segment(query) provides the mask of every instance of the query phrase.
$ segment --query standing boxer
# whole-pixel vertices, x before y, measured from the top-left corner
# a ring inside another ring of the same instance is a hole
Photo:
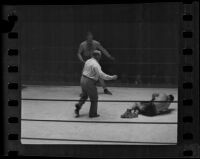
[[[79,112],[82,106],[88,98],[88,96],[89,96],[91,104],[89,113],[89,117],[96,117],[100,116],[97,113],[98,96],[96,84],[99,79],[100,78],[106,80],[113,80],[117,79],[117,75],[113,75],[113,76],[108,75],[103,72],[102,73],[101,67],[98,63],[101,57],[101,52],[97,50],[95,50],[94,52],[93,50],[92,58],[91,58],[85,62],[85,64],[82,73],[81,81],[82,95],[79,101],[75,106],[76,107],[75,112],[77,118],[79,116]]]
[[[88,32],[86,38],[86,40],[81,43],[79,47],[78,54],[77,54],[80,61],[84,64],[85,62],[86,61],[92,57],[92,54],[94,50],[99,50],[107,57],[112,60],[114,60],[114,57],[111,56],[105,48],[103,48],[103,47],[98,41],[94,40],[93,41],[93,36],[91,32]],[[113,95],[112,94],[106,87],[104,80],[100,78],[99,81],[104,90],[104,93],[107,94]]]

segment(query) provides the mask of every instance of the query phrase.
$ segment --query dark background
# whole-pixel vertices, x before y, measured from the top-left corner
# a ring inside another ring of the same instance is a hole
[[[148,86],[177,87],[178,83],[178,67],[179,45],[179,5],[175,3],[145,3],[141,4],[90,5],[46,6],[19,6],[20,16],[19,22],[20,30],[19,37],[20,41],[21,63],[22,84],[29,85],[35,84],[40,85],[79,85],[80,78],[82,67],[77,57],[77,51],[80,43],[85,40],[86,31],[91,31],[94,35],[94,39],[98,40],[116,59],[115,63],[111,61],[104,56],[101,63],[105,72],[109,74],[118,74],[120,78],[116,81],[108,82],[108,85],[121,86],[139,86],[144,87]],[[137,84],[136,80],[142,82]]]

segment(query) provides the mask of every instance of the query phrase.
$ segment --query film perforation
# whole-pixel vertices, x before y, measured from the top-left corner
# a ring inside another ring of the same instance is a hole
[[[193,17],[191,14],[187,14],[187,12],[184,16],[183,14],[183,20],[186,21],[192,21]]]
[[[8,21],[12,22],[13,23],[17,22],[18,18],[17,15],[15,15],[12,11],[10,15],[8,15]]]
[[[193,134],[191,133],[184,133],[183,136],[183,140],[188,140],[186,141],[190,140],[193,140]]]
[[[8,119],[8,123],[18,123],[18,117],[9,117]]]
[[[186,123],[193,123],[193,117],[191,116],[184,116],[183,118],[183,122]]]
[[[18,151],[8,151],[8,156],[10,157],[14,157],[18,156]]]
[[[18,39],[18,33],[16,32],[9,32],[8,34],[8,38],[11,39]]]
[[[184,82],[183,85],[183,89],[192,89],[193,87],[193,83],[191,82]]]
[[[8,140],[19,140],[19,136],[20,135],[11,133],[9,134],[8,135]]]
[[[8,83],[8,89],[11,90],[17,90],[18,88],[18,83]]]
[[[8,55],[11,56],[18,56],[18,49],[8,49]]]
[[[188,157],[193,156],[193,151],[191,150],[184,150],[183,152],[183,156],[184,156]]]
[[[192,106],[193,104],[193,99],[183,99],[183,105],[186,106]]]
[[[11,99],[9,100],[8,101],[8,106],[15,107],[19,106],[18,105],[18,100]]]
[[[189,48],[185,48],[184,50],[183,48],[183,55],[192,55],[193,53],[193,49]]]
[[[192,38],[193,36],[193,32],[189,30],[187,31],[183,31],[183,38]]]
[[[192,72],[193,70],[193,66],[183,66],[183,72]]]
[[[185,5],[191,5],[192,4],[194,0],[184,0],[181,2]]]
[[[8,68],[8,72],[11,73],[17,73],[18,71],[18,66],[13,65],[9,65]]]

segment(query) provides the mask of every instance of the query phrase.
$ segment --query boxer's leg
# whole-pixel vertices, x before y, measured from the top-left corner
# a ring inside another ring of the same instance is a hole
[[[121,115],[121,118],[125,118],[138,117],[138,115],[140,111],[140,106],[139,108],[140,103],[136,102],[134,102],[133,105],[132,105],[128,108],[127,109],[125,113]]]
[[[149,103],[149,104],[145,106],[143,111],[142,112],[143,115],[149,116],[153,116],[157,115],[157,113],[155,105],[153,103]]]
[[[132,105],[127,109],[134,110],[139,108],[139,102],[134,102],[133,105]]]
[[[109,94],[112,95],[112,94],[107,88],[104,80],[100,78],[99,81],[100,85],[103,87],[104,91],[105,94]]]

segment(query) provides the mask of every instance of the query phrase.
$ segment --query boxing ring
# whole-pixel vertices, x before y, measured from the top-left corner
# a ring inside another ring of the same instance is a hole
[[[80,86],[34,86],[28,85],[22,90],[21,99],[22,97],[21,110],[21,143],[24,144],[108,144],[147,145],[167,145],[176,144],[177,142],[178,116],[177,118],[178,110],[178,106],[177,102],[171,103],[169,112],[164,114],[153,117],[149,117],[141,115],[137,118],[125,119],[120,118],[120,116],[133,102],[131,101],[144,100],[150,100],[152,93],[156,92],[161,93],[173,94],[175,98],[174,101],[178,101],[178,88],[138,88],[116,87],[108,87],[114,95],[109,95],[103,94],[103,88],[98,87],[99,98],[98,107],[98,113],[101,116],[97,118],[89,118],[88,115],[90,102],[86,102],[81,109],[79,118],[74,118],[74,106],[79,97],[81,90]]]

